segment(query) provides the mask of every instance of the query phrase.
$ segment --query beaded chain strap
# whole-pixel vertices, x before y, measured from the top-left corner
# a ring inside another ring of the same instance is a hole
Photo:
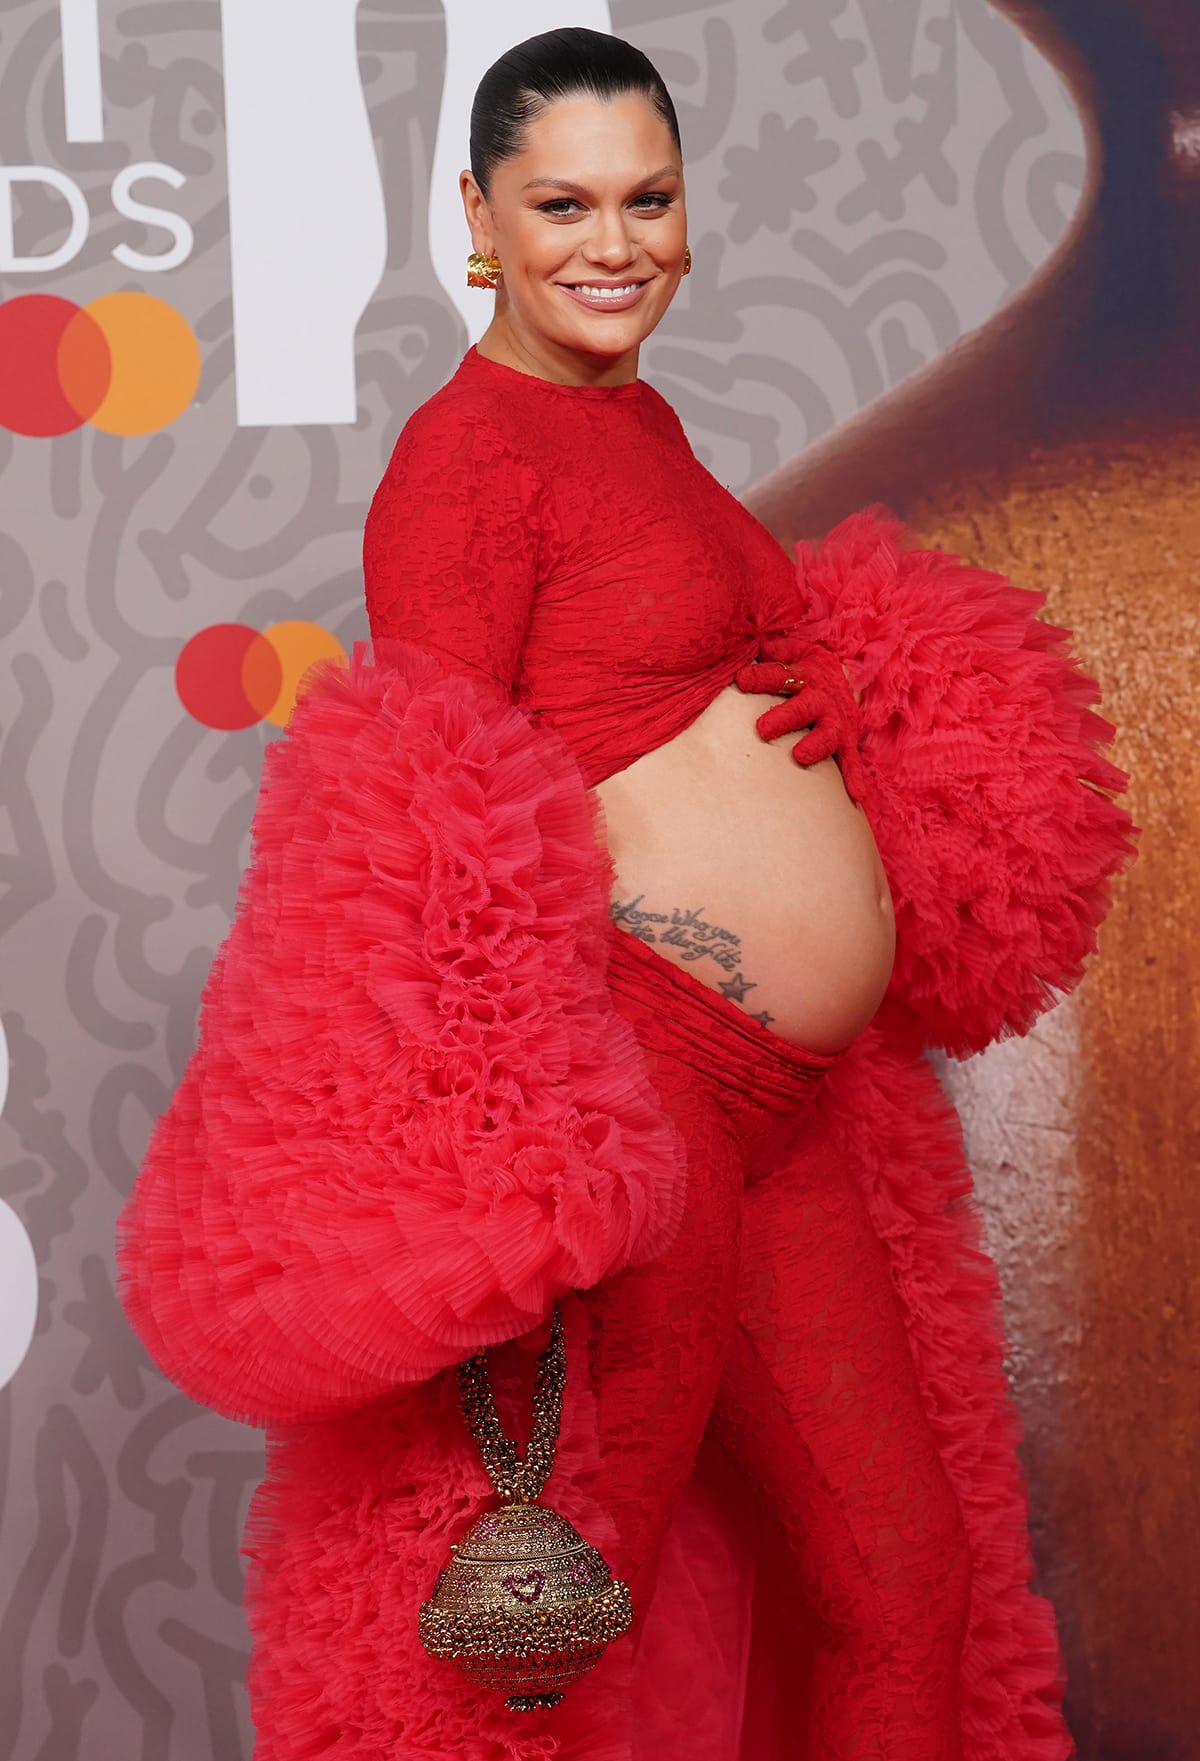
[[[513,1440],[503,1430],[495,1407],[486,1353],[468,1358],[457,1367],[461,1406],[491,1483],[503,1500],[530,1504],[537,1499],[554,1466],[561,1419],[566,1373],[565,1337],[561,1311],[556,1304],[553,1314],[549,1341],[538,1359],[532,1400],[534,1417],[530,1438],[523,1461]]]

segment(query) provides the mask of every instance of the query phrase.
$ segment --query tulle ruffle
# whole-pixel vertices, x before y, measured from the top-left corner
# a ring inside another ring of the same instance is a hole
[[[505,700],[402,643],[356,644],[350,666],[324,662],[298,703],[285,737],[268,749],[236,916],[203,990],[198,1044],[168,1109],[157,1123],[117,1236],[122,1302],[153,1357],[188,1394],[230,1416],[266,1425],[296,1422],[368,1401],[537,1324],[554,1298],[658,1253],[681,1215],[683,1155],[605,985],[610,863],[574,760],[559,738]]]
[[[903,521],[880,503],[842,519],[819,544],[796,547],[804,636],[826,642],[843,660],[861,700],[868,812],[897,906],[897,956],[888,1000],[920,1024],[911,1039],[963,1056],[1028,1026],[1079,980],[1111,901],[1111,880],[1132,860],[1135,834],[1128,814],[1114,801],[1128,777],[1102,755],[1115,730],[1091,708],[1099,691],[1067,649],[1070,632],[1038,619],[1044,596],[942,550],[916,548]]]

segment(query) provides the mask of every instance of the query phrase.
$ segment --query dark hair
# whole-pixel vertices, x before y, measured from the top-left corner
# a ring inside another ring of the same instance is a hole
[[[507,51],[484,73],[474,95],[470,123],[470,164],[475,181],[486,197],[495,165],[522,151],[525,125],[546,106],[559,99],[585,93],[604,100],[635,91],[647,95],[668,127],[677,147],[682,147],[676,109],[661,75],[643,52],[621,38],[580,27],[554,29],[528,38]]]

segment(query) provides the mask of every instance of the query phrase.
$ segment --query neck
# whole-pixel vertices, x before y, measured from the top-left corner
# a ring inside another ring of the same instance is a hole
[[[601,386],[629,383],[637,379],[639,350],[637,346],[617,357],[596,355],[569,348],[537,333],[531,333],[514,322],[508,309],[498,307],[495,316],[476,346],[478,353],[489,359],[552,382],[566,385]]]

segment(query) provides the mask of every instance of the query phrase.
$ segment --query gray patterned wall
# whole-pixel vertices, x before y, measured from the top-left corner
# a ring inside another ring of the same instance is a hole
[[[3,302],[42,292],[84,304],[120,289],[148,291],[187,318],[204,364],[195,400],[164,428],[126,438],[85,424],[51,439],[0,431],[0,629],[4,630],[0,1002],[11,1058],[0,1218],[0,1761],[247,1761],[252,1744],[243,1686],[240,1526],[262,1463],[261,1436],[189,1404],[150,1367],[114,1300],[112,1228],[156,1115],[165,1107],[191,1047],[199,990],[235,900],[269,719],[230,731],[205,725],[180,698],[175,664],[186,642],[212,625],[301,623],[298,641],[366,636],[358,551],[366,505],[402,420],[451,373],[468,341],[462,302],[491,296],[445,291],[434,272],[427,211],[446,55],[446,16],[434,0],[380,0],[357,8],[358,65],[386,200],[386,265],[356,332],[357,421],[297,426],[237,426],[221,38],[257,0],[116,0],[99,8],[104,139],[67,141],[59,8],[48,0],[0,0],[0,165],[56,167],[80,188],[91,212],[87,239],[68,265],[0,274]],[[704,462],[739,492],[990,318],[1063,237],[1083,186],[1082,130],[1055,74],[984,0],[613,0],[610,26],[648,51],[676,93],[684,135],[694,272],[642,356],[642,371],[675,403]],[[140,275],[111,256],[115,245],[160,252],[164,233],[113,210],[113,176],[145,160],[179,169],[183,187],[154,193],[192,227],[192,250],[175,269]],[[67,234],[62,195],[20,179],[12,185],[16,250],[52,253]],[[508,3],[511,40],[546,24],[545,7]],[[0,304],[0,412],[19,361],[5,346]],[[292,0],[291,27],[317,0]]]

